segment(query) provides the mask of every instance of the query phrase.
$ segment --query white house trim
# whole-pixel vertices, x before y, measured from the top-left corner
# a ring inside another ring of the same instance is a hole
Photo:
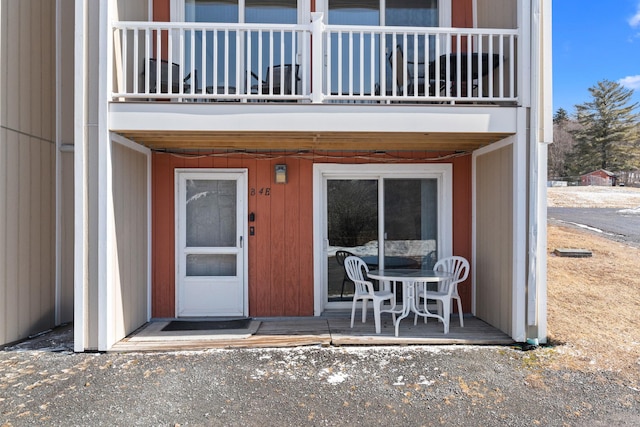
[[[442,132],[479,133],[490,132],[516,134],[516,107],[474,106],[449,105],[435,106],[365,105],[361,106],[343,105],[285,104],[274,105],[257,103],[230,104],[224,103],[182,103],[162,102],[158,103],[110,103],[110,125],[112,131],[147,131],[151,129],[159,131],[247,131],[267,131],[300,132],[311,131],[346,132],[365,129],[370,132]]]
[[[112,320],[113,304],[113,295],[110,289],[113,281],[113,275],[114,223],[112,177],[113,168],[111,142],[109,137],[108,96],[108,89],[112,76],[111,55],[99,55],[98,80],[98,113],[97,126],[98,148],[98,297],[100,302],[98,306],[98,349],[102,351],[108,350],[114,341],[114,326]],[[101,0],[100,5],[100,12],[99,41],[100,51],[112,52],[112,40],[108,25],[111,20],[111,9],[109,0]]]
[[[74,280],[74,351],[81,352],[85,350],[87,337],[86,326],[87,321],[86,314],[88,301],[87,300],[86,277],[88,269],[86,254],[88,233],[87,188],[88,179],[86,166],[87,146],[87,139],[85,135],[86,118],[85,114],[86,101],[85,96],[86,76],[85,72],[86,60],[85,54],[86,48],[86,2],[76,1],[75,6],[74,54],[75,58],[74,72],[75,76],[74,97],[74,138],[75,142],[74,159]]]

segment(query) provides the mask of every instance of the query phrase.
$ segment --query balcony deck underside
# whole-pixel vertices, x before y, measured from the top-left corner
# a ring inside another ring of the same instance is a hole
[[[112,131],[152,149],[186,149],[317,150],[388,150],[470,151],[503,139],[515,133],[515,107],[485,107],[453,105],[435,106],[405,105],[330,105],[290,104],[236,104],[216,105],[197,103],[112,103],[110,127]]]

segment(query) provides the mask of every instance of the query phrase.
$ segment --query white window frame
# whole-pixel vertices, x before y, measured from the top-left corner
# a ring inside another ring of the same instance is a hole
[[[170,20],[173,22],[184,22],[185,18],[185,0],[175,0],[171,2],[170,9]],[[298,24],[310,22],[310,2],[307,0],[297,0]],[[239,22],[244,24],[245,18],[245,0],[238,0],[239,14]]]
[[[346,303],[334,302],[328,303],[326,287],[327,281],[327,258],[326,254],[328,243],[326,236],[326,179],[396,179],[400,178],[411,179],[429,178],[438,180],[438,253],[440,257],[452,256],[453,250],[453,165],[449,163],[429,163],[425,164],[317,164],[313,165],[313,227],[314,245],[313,249],[314,257],[314,316],[320,316],[325,309],[344,308]],[[384,197],[382,185],[379,191],[378,207],[384,206]],[[384,223],[384,210],[379,211],[380,223]]]
[[[452,11],[451,0],[439,0],[438,4],[439,16],[439,27],[451,27],[452,22],[451,17]],[[316,8],[318,12],[328,12],[328,4],[329,0],[318,0],[316,3]],[[380,0],[380,18],[381,20],[380,25],[383,26],[385,25],[385,20],[386,0]]]

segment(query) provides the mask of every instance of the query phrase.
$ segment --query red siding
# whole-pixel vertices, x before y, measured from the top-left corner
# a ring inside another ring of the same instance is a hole
[[[453,201],[453,254],[464,257],[471,262],[472,232],[471,215],[472,211],[471,188],[472,183],[471,170],[471,156],[458,157],[453,163],[454,172],[453,179],[454,196]],[[471,307],[471,273],[468,278],[458,289],[459,293],[462,299],[463,309],[469,311]]]
[[[255,228],[255,235],[248,238],[248,263],[249,307],[251,316],[308,316],[313,314],[313,231],[312,180],[313,160],[286,157],[275,160],[238,159],[227,157],[204,157],[197,159],[187,159],[166,154],[154,153],[153,158],[153,292],[153,317],[175,317],[175,239],[174,168],[220,168],[235,167],[248,169],[248,182],[249,192],[248,209],[255,214],[255,222],[248,223]],[[464,156],[453,160],[453,178],[454,188],[453,203],[454,219],[453,244],[454,254],[471,258],[471,156]],[[281,163],[287,164],[288,184],[273,184],[274,165]],[[463,286],[460,290],[465,308],[471,308],[471,286]],[[348,159],[349,152],[338,153],[332,152],[333,156],[340,153],[344,158],[330,162],[351,163],[363,163],[361,159]],[[423,158],[429,154],[422,152],[411,153],[414,158]],[[321,157],[314,162],[330,161]]]
[[[472,0],[452,0],[452,27],[461,28],[473,28],[473,13]]]

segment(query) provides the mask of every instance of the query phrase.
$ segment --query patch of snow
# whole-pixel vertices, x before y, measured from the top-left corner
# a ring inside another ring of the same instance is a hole
[[[570,222],[566,222],[569,224],[592,231],[600,233],[604,233],[604,231],[600,229],[582,224]]]
[[[343,382],[347,379],[348,375],[343,373],[334,373],[327,378],[327,382],[331,384],[339,384]]]
[[[624,209],[617,211],[617,213],[627,215],[640,215],[640,207],[633,209]]]

